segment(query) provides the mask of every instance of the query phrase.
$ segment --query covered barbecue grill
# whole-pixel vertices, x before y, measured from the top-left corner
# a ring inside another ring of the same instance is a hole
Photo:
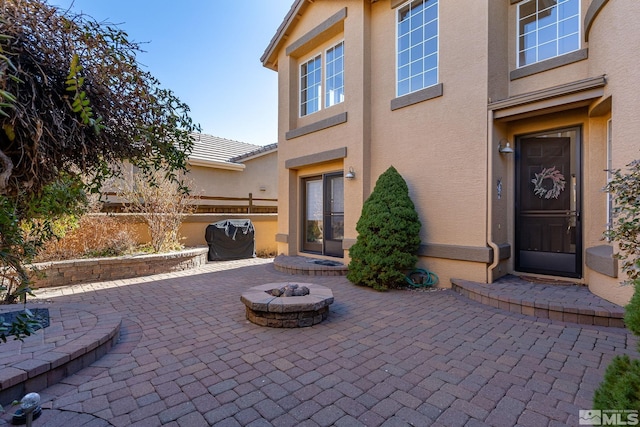
[[[255,229],[250,219],[229,219],[210,224],[206,229],[205,238],[209,247],[208,260],[213,261],[224,260],[243,259],[255,257]]]

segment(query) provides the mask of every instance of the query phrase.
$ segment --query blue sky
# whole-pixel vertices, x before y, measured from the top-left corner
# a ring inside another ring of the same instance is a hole
[[[131,40],[142,42],[145,53],[139,55],[138,60],[153,75],[160,80],[162,86],[171,90],[184,102],[190,106],[192,119],[201,125],[203,133],[254,144],[263,145],[277,142],[277,73],[263,67],[259,59],[291,6],[294,0],[180,0],[48,0],[49,4],[89,15],[97,20],[116,24],[129,35]]]

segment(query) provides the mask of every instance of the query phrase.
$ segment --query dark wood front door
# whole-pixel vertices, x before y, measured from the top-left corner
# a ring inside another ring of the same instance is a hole
[[[582,271],[581,248],[580,177],[580,129],[570,129],[520,137],[517,142],[516,163],[517,190],[516,199],[516,271],[572,277],[581,277]]]

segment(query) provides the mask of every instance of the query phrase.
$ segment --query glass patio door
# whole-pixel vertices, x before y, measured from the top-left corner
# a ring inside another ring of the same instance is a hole
[[[517,190],[516,199],[516,247],[515,258],[517,271],[572,277],[582,277],[582,261],[580,183],[580,153],[579,128],[573,128],[564,130],[520,137],[517,142],[516,163]]]
[[[343,257],[342,243],[344,231],[344,181],[342,173],[336,173],[303,179],[304,197],[303,222],[302,226],[303,230],[302,246],[303,251],[338,257]]]

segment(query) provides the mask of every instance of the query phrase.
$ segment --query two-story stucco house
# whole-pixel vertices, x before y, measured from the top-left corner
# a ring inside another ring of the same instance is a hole
[[[621,168],[640,155],[640,84],[636,83],[640,74],[640,3],[636,0],[345,0],[296,0],[261,57],[262,64],[278,73],[279,88],[279,188],[278,251],[290,255],[334,257],[347,261],[349,247],[356,241],[356,220],[379,175],[392,165],[405,177],[422,222],[420,264],[439,274],[442,287],[453,277],[488,283],[508,273],[538,275],[588,284],[593,292],[621,304],[627,301],[633,289],[621,287],[612,244],[601,240],[609,219],[609,196],[603,191],[609,167]]]

